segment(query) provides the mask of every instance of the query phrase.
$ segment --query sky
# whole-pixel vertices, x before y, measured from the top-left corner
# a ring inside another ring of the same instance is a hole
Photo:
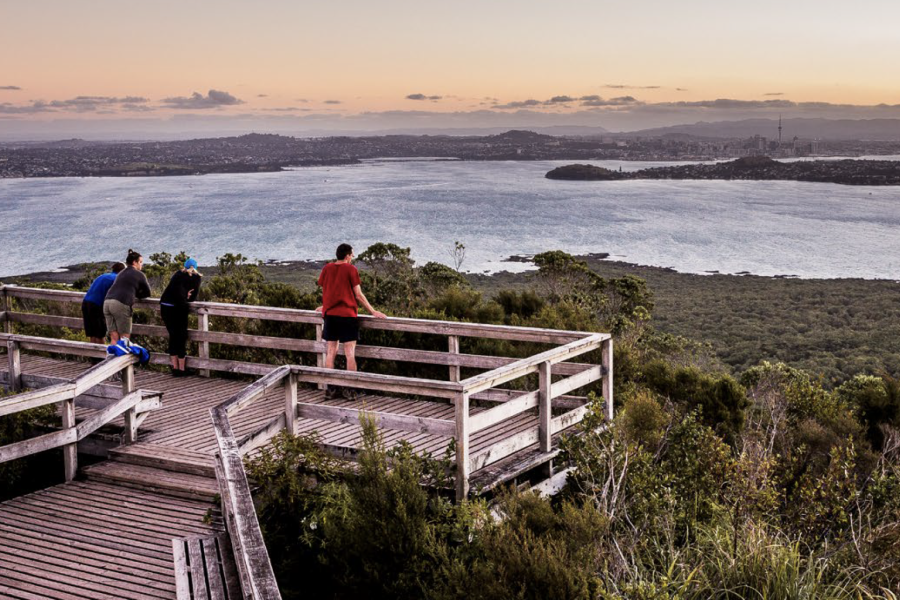
[[[693,122],[765,117],[900,118],[900,3],[895,0],[758,0],[752,3],[703,0],[658,0],[604,1],[458,0],[451,2],[396,0],[257,0],[200,0],[135,3],[107,0],[0,0],[0,139],[74,134],[80,137],[238,131],[319,132],[534,126],[590,126],[623,131]]]

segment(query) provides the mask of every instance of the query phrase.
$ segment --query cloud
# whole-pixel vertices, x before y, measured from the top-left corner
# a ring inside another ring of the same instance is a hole
[[[437,101],[442,99],[442,96],[436,95],[427,95],[420,93],[414,93],[406,96],[405,98],[409,100],[420,101],[428,100],[433,101]]]
[[[530,99],[523,101],[519,101],[509,102],[505,104],[495,104],[493,108],[502,110],[523,108],[539,106],[545,103],[535,99]]]
[[[676,86],[675,91],[680,92],[685,92],[689,91],[688,89],[684,88],[677,87]]]
[[[604,84],[602,87],[610,89],[661,89],[661,86],[657,85],[640,86],[623,84]]]
[[[572,97],[565,95],[558,95],[560,96],[555,96],[549,99],[545,104],[552,105],[550,104],[570,103],[575,101],[576,99]]]
[[[67,100],[55,100],[48,103],[49,107],[65,110],[69,110],[77,112],[94,112],[101,108],[107,111],[116,105],[138,105],[147,103],[149,99],[135,96],[128,96],[120,98],[116,97],[98,96],[78,96]]]
[[[330,99],[324,101],[324,104],[335,105],[337,105],[343,103],[339,100]]]
[[[206,109],[243,104],[244,102],[227,92],[211,89],[206,96],[199,93],[195,92],[189,97],[172,97],[166,98],[162,101],[164,105],[170,108],[183,109]]]
[[[751,109],[792,108],[799,106],[803,106],[806,108],[813,108],[812,104],[817,104],[823,106],[836,106],[825,103],[796,103],[792,101],[779,99],[767,100],[716,99],[714,100],[688,101],[668,102],[657,103],[653,106],[701,108],[707,108],[731,110],[732,109]]]
[[[256,98],[264,98],[268,97],[268,94],[257,94]]]
[[[767,96],[782,96],[785,94],[782,92],[769,92],[762,95]]]
[[[581,106],[596,107],[631,106],[642,103],[632,96],[623,96],[606,99],[596,95],[591,95],[580,98],[581,102]]]
[[[262,110],[272,112],[287,112],[306,111],[311,109],[300,108],[296,107],[278,107],[274,108],[268,108]]]
[[[5,86],[0,86],[0,90],[13,91],[18,91],[22,90],[22,88],[18,86],[12,85],[3,85]]]
[[[78,96],[67,100],[53,100],[48,102],[41,100],[34,101],[29,105],[13,105],[7,102],[0,106],[0,113],[11,114],[30,114],[63,111],[83,113],[88,112],[97,112],[101,114],[112,114],[118,106],[129,111],[150,101],[146,98],[134,96],[119,97],[97,96]]]
[[[10,103],[0,103],[0,114],[31,114],[54,111],[46,103],[38,101],[31,105],[21,106],[16,106]]]
[[[120,107],[123,111],[132,112],[153,112],[155,109],[152,107],[145,104],[133,103],[123,103]]]

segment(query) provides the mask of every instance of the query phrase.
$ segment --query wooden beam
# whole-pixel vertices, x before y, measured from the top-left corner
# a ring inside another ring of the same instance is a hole
[[[74,341],[13,334],[0,334],[0,341],[6,341],[13,340],[19,343],[20,348],[24,350],[32,350],[71,355],[99,357],[106,357],[106,349],[105,345]]]
[[[506,420],[514,416],[539,405],[539,391],[533,391],[523,394],[521,393],[512,399],[509,399],[499,405],[471,416],[470,419],[472,433],[479,431]]]
[[[454,421],[367,410],[322,404],[304,403],[297,403],[297,417],[349,424],[359,424],[361,414],[372,418],[380,428],[392,429],[416,433],[450,437],[454,436],[456,429]]]
[[[543,362],[539,366],[539,442],[541,451],[545,452],[549,452],[552,446],[551,441],[552,434],[551,430],[552,408],[552,382],[549,362]]]
[[[360,318],[360,328],[421,333],[428,333],[556,344],[567,343],[590,335],[583,332],[521,327],[406,318],[375,319],[363,314]],[[205,309],[209,315],[315,324],[321,323],[322,316],[312,311],[260,306],[240,305],[212,302],[194,302],[191,311]],[[83,301],[84,293],[80,292],[6,286],[10,297],[25,298],[75,303]],[[158,311],[158,299],[150,298],[135,302],[135,308]]]
[[[565,361],[575,356],[589,352],[601,346],[602,340],[608,338],[608,334],[593,334],[588,337],[583,338],[567,344],[512,363],[494,370],[471,377],[461,382],[467,391],[474,393],[500,385],[507,382],[537,371],[539,365],[546,361],[553,364]]]
[[[136,408],[145,398],[149,400],[154,397],[145,396],[146,392],[138,390],[130,393],[103,409],[94,413],[76,426],[77,432],[77,440],[82,440],[101,427],[127,411]],[[158,394],[154,399],[159,400]]]
[[[258,521],[252,496],[243,466],[242,457],[229,422],[227,410],[221,405],[210,410],[219,451],[217,477],[222,494],[224,509],[229,516],[226,520],[233,545],[236,551],[236,560],[245,597],[276,600],[281,598]]]
[[[284,409],[285,421],[285,429],[294,435],[295,430],[295,418],[297,410],[297,376],[292,372],[284,379],[285,397],[285,405]]]
[[[298,381],[350,386],[374,390],[448,398],[456,398],[463,387],[458,383],[417,378],[401,377],[371,373],[357,372],[302,366],[291,367],[298,376]]]
[[[613,392],[613,341],[611,336],[602,343],[601,351],[601,363],[604,369],[604,374],[602,382],[602,392],[606,404],[607,414],[607,419],[612,422],[614,415]]]
[[[66,482],[73,480],[77,471],[77,429],[76,432],[76,440],[63,446],[64,470]],[[64,430],[74,430],[76,425],[75,416],[74,395],[73,398],[64,401],[61,406],[62,426]]]
[[[74,398],[75,385],[72,383],[64,383],[41,389],[19,394],[9,397],[0,399],[0,416],[3,416]]]
[[[230,414],[233,414],[263,394],[269,389],[280,384],[282,380],[290,375],[292,367],[288,366],[283,366],[275,369],[251,384],[228,400],[219,405]]]
[[[8,340],[7,345],[8,373],[9,375],[8,382],[9,390],[13,392],[17,392],[22,389],[21,374],[21,359],[19,343],[13,340]]]
[[[453,335],[448,336],[448,350],[451,355],[457,355],[460,353],[459,348],[459,336]],[[452,365],[449,369],[449,379],[453,382],[459,382],[461,378],[460,367],[457,365]]]
[[[74,379],[75,389],[75,395],[81,395],[95,386],[102,383],[117,373],[122,372],[123,381],[124,383],[125,373],[129,369],[133,370],[133,366],[138,360],[138,356],[132,354],[107,359],[89,369]],[[132,390],[124,391],[124,384],[122,392],[127,393]]]
[[[326,363],[327,353],[324,349],[321,351],[316,353],[316,366],[320,368],[324,368]],[[323,338],[323,324],[317,323],[315,326],[315,339],[318,344],[322,344],[324,347]],[[320,383],[316,386],[321,390],[326,388],[326,384]]]
[[[456,498],[458,502],[467,498],[469,491],[469,478],[471,470],[470,461],[470,431],[469,394],[463,391],[458,394],[455,403],[455,429],[456,459]]]
[[[567,378],[552,384],[552,397],[556,397],[567,394],[572,391],[594,382],[602,378],[604,370],[603,365],[597,365],[576,375],[571,376]]]
[[[470,470],[475,471],[504,458],[529,446],[539,442],[539,435],[537,427],[531,427],[499,442],[482,451],[470,459]]]
[[[553,419],[551,425],[551,434],[555,434],[581,421],[587,413],[589,408],[586,404],[585,406],[578,407]]]
[[[237,441],[238,447],[242,455],[245,455],[260,447],[265,445],[276,435],[285,428],[285,414],[281,413],[260,427],[244,436]]]
[[[31,438],[3,446],[0,446],[0,463],[6,462],[51,449],[77,442],[77,434],[75,428],[70,428]]]
[[[8,290],[13,286],[7,284],[5,285],[0,285],[0,311],[2,311],[3,316],[2,320],[3,324],[3,333],[12,334],[12,323],[9,319],[9,313],[11,309],[10,295]]]
[[[175,571],[176,600],[192,600],[185,548],[186,543],[184,539],[178,538],[173,538],[172,542],[174,573]]]
[[[205,333],[209,332],[209,316],[208,309],[202,308],[198,310],[198,327],[199,331]],[[204,359],[210,359],[210,349],[208,341],[200,341],[199,343],[198,350],[199,358]],[[210,369],[199,369],[198,374],[202,377],[210,377]]]

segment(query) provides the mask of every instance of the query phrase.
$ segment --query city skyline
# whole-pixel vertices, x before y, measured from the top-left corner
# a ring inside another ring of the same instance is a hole
[[[0,128],[15,137],[34,132],[209,130],[338,131],[535,126],[591,126],[623,131],[693,122],[753,118],[900,118],[900,39],[892,29],[900,17],[900,4],[869,0],[853,4],[799,0],[787,6],[768,0],[744,8],[697,0],[687,6],[651,1],[619,5],[578,0],[550,6],[497,0],[489,4],[464,1],[445,6],[400,1],[377,5],[355,0],[337,4],[272,1],[252,6],[234,1],[177,3],[165,0],[149,6],[127,7],[103,0],[88,5],[48,1],[3,5],[0,17],[8,25],[0,41]]]

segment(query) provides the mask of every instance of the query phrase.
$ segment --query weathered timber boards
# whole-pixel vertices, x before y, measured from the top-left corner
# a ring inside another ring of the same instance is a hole
[[[361,328],[462,336],[562,344],[586,337],[584,332],[552,330],[526,327],[518,327],[403,318],[376,319],[366,315],[360,315]],[[314,311],[212,302],[193,302],[191,308],[192,312],[203,310],[209,315],[272,320],[299,323],[320,324],[323,318]],[[79,292],[7,286],[8,297],[50,300],[64,302],[81,302],[85,294]],[[158,300],[150,298],[136,302],[135,307],[158,311]]]
[[[130,490],[90,481],[63,484],[0,504],[0,561],[3,565],[0,575],[0,597],[70,599],[93,598],[175,598],[175,584],[170,540],[175,537],[215,536],[223,531],[220,517],[205,525],[202,519],[209,509],[216,509],[211,503],[177,499],[142,490]]]

